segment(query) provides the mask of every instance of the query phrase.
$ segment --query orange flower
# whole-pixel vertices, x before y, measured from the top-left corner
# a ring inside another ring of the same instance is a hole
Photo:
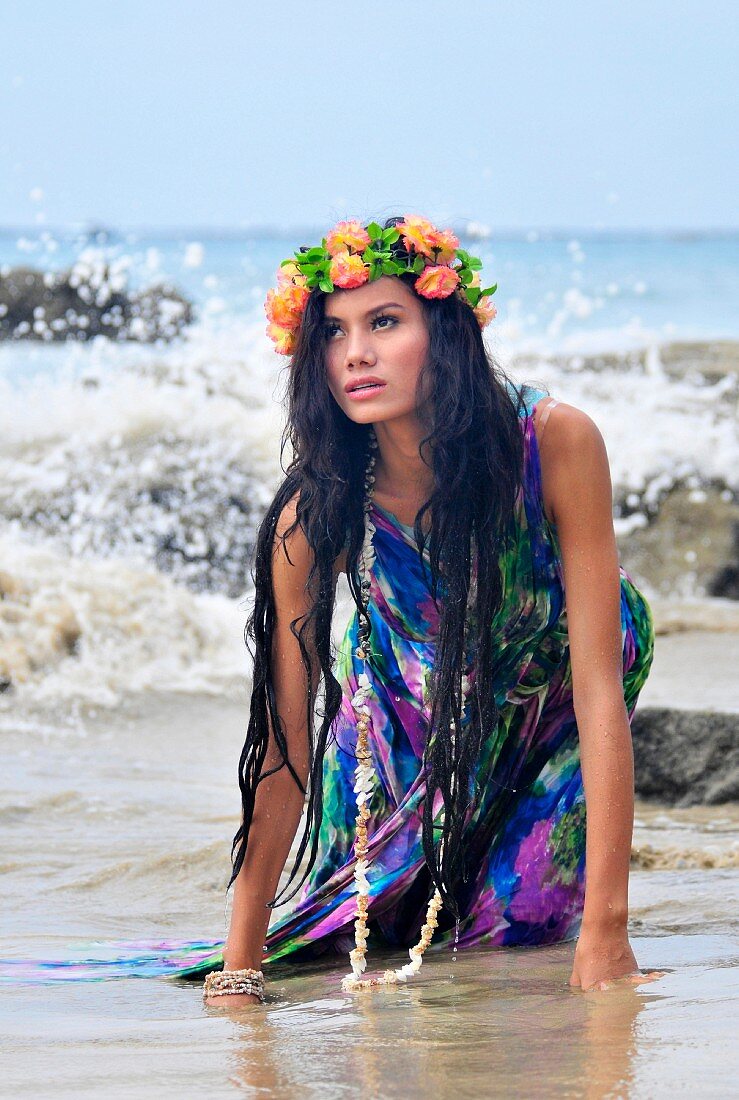
[[[294,328],[298,326],[310,291],[307,286],[298,286],[288,283],[277,292],[272,289],[268,290],[265,305],[265,310],[269,320],[280,327]]]
[[[459,277],[456,271],[447,266],[441,265],[427,266],[419,276],[414,285],[417,292],[427,298],[446,298],[453,292],[459,283]]]
[[[370,245],[370,237],[359,221],[355,219],[339,222],[329,233],[326,238],[326,248],[331,256],[335,256],[344,250],[349,251],[360,252]]]
[[[404,244],[408,250],[414,249],[418,253],[424,255],[433,260],[434,255],[433,249],[436,244],[438,236],[438,230],[426,219],[417,215],[405,216],[405,221],[395,226],[403,236]]]
[[[331,280],[335,286],[344,289],[354,288],[366,283],[369,277],[369,269],[363,262],[360,256],[356,254],[351,254],[345,249],[335,254],[331,262],[329,272]]]
[[[295,349],[297,343],[296,334],[297,330],[285,328],[274,323],[267,324],[266,332],[274,343],[275,349],[279,354],[288,355],[292,355]]]
[[[433,247],[439,249],[435,254],[436,263],[443,264],[449,263],[454,257],[456,250],[459,246],[459,240],[455,234],[449,229],[436,231]]]
[[[304,286],[306,282],[306,277],[300,270],[296,262],[292,261],[291,263],[279,267],[277,271],[277,283],[279,288],[294,285]]]
[[[483,328],[495,318],[497,314],[497,310],[489,295],[480,298],[477,305],[474,309],[474,313],[481,328]]]

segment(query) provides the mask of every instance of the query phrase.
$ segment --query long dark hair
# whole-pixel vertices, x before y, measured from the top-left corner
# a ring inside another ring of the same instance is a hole
[[[518,422],[523,396],[487,352],[474,311],[455,293],[446,298],[430,300],[420,296],[430,337],[428,358],[419,376],[418,391],[429,395],[431,428],[418,447],[433,472],[433,493],[416,515],[414,529],[421,555],[429,540],[430,591],[440,611],[434,672],[430,686],[430,722],[423,763],[427,787],[423,811],[423,848],[430,875],[454,917],[460,916],[454,892],[465,862],[464,829],[474,801],[474,768],[484,734],[496,729],[498,712],[493,689],[493,638],[490,626],[503,598],[499,559],[512,537],[514,507],[523,476],[523,442]],[[364,534],[364,476],[369,456],[369,426],[351,421],[333,399],[325,377],[324,293],[316,287],[307,301],[289,374],[286,423],[281,443],[281,459],[288,439],[294,456],[259,528],[255,553],[255,601],[245,629],[245,640],[253,659],[253,685],[247,733],[238,768],[243,817],[233,842],[230,887],[243,864],[257,792],[269,743],[269,718],[282,759],[308,800],[305,827],[288,883],[268,904],[271,908],[295,896],[315,863],[323,806],[322,777],[324,755],[341,702],[342,690],[332,671],[331,625],[334,601],[333,566],[344,546],[347,550],[347,580],[354,602],[361,607],[358,561]],[[309,765],[307,793],[292,765],[278,715],[272,677],[272,641],[276,615],[272,579],[272,561],[277,523],[284,508],[296,496],[296,518],[283,535],[285,539],[301,524],[313,556],[307,587],[317,593],[309,613],[291,623],[307,674],[306,718],[309,742]],[[471,601],[475,661],[469,721],[462,727],[461,676],[468,597]],[[315,729],[312,651],[319,661],[324,697],[320,725]],[[444,805],[441,845],[434,838],[433,804],[438,789]],[[286,898],[281,897],[294,879],[310,842],[310,857],[301,879]],[[469,597],[473,556],[477,559],[477,592]],[[400,260],[408,259],[401,237],[392,248]],[[416,274],[398,275],[412,291]],[[423,530],[423,518],[431,510],[431,527],[427,537]],[[385,229],[404,219],[388,218]]]

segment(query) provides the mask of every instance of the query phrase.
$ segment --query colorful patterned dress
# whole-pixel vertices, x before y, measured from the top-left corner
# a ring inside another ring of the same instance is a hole
[[[468,827],[472,870],[462,888],[459,945],[544,945],[577,935],[584,897],[585,849],[585,807],[573,697],[561,554],[556,533],[544,514],[539,457],[533,415],[540,392],[526,389],[526,407],[519,420],[524,440],[524,475],[516,506],[516,543],[503,559],[504,601],[492,627],[497,641],[495,690],[500,724],[484,741],[477,773],[478,801]],[[429,592],[413,530],[373,502],[376,560],[370,576],[371,657],[366,670],[372,683],[370,740],[377,777],[369,822],[369,947],[416,944],[433,888],[422,851],[421,826],[425,785],[420,769],[430,716],[424,704],[425,679],[433,664],[440,617]],[[317,860],[292,912],[276,920],[268,932],[266,962],[287,956],[314,957],[327,951],[348,951],[353,946],[355,797],[353,793],[356,726],[351,702],[362,663],[356,656],[358,621],[354,612],[339,650],[335,674],[344,689],[335,742],[327,751],[324,767],[324,812]],[[621,566],[621,619],[624,700],[630,718],[653,660],[654,632],[650,607]],[[455,937],[453,919],[442,909],[430,951]]]
[[[575,937],[583,907],[585,864],[585,807],[573,697],[561,555],[555,530],[544,514],[539,456],[532,412],[541,393],[528,387],[519,421],[525,445],[524,476],[516,504],[516,542],[503,560],[504,601],[492,627],[497,642],[495,691],[500,723],[485,739],[476,775],[478,798],[468,829],[471,870],[462,886],[459,946],[540,945]],[[433,887],[422,851],[421,826],[425,786],[420,770],[429,717],[424,700],[425,681],[433,663],[439,617],[428,588],[412,529],[373,502],[376,558],[371,577],[372,655],[366,670],[372,682],[370,741],[377,778],[369,808],[369,949],[380,946],[409,946],[417,942]],[[356,723],[350,700],[357,687],[357,615],[354,611],[338,651],[335,674],[343,689],[342,705],[324,761],[324,808],[317,858],[311,873],[284,915],[275,915],[267,936],[264,964],[287,958],[293,961],[347,953],[353,946],[353,924],[356,907],[353,850],[356,808],[354,786]],[[197,975],[222,964],[222,940],[133,945],[112,960],[87,960],[75,969],[95,968],[98,977],[140,974]],[[650,606],[621,566],[621,620],[624,700],[630,719],[653,660],[654,630]],[[444,908],[429,951],[438,950],[455,937],[454,921]]]

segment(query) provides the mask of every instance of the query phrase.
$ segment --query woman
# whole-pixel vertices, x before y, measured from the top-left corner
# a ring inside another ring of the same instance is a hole
[[[344,989],[407,979],[427,947],[553,943],[578,935],[570,984],[585,988],[637,972],[627,934],[627,892],[633,813],[633,763],[629,721],[653,659],[654,633],[650,608],[619,563],[612,519],[611,479],[603,437],[585,412],[528,387],[518,390],[489,359],[480,331],[496,312],[479,279],[480,261],[462,250],[453,234],[415,216],[368,224],[342,222],[314,249],[303,248],[281,266],[278,289],[268,294],[269,332],[281,352],[291,356],[287,431],[295,456],[258,532],[255,598],[246,636],[255,643],[252,706],[240,768],[243,815],[233,848],[234,903],[228,938],[203,993],[207,1004],[261,1000],[264,994],[262,963],[292,955],[296,960],[351,949],[352,970]],[[307,867],[287,898],[301,897],[267,932],[271,908],[308,793],[306,823],[287,890],[307,849]],[[337,654],[330,647],[331,616],[338,573],[345,572],[356,606]],[[375,946],[410,947],[410,963],[375,980],[362,977]],[[313,708],[321,683],[324,689],[319,723]]]

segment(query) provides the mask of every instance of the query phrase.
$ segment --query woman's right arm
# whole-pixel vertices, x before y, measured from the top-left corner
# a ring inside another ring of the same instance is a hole
[[[265,904],[274,897],[300,821],[305,798],[287,767],[283,767],[258,783],[244,862],[234,883],[233,906],[229,932],[223,951],[224,969],[261,968],[264,943],[272,911]],[[283,726],[290,760],[305,788],[309,769],[308,741],[306,719],[307,677],[298,642],[290,630],[290,621],[309,612],[311,597],[307,590],[307,580],[313,553],[300,526],[283,542],[279,536],[294,522],[297,497],[284,507],[278,522],[273,550],[273,585],[276,613],[272,650],[273,681],[277,710]],[[262,770],[267,771],[280,764],[282,757],[276,745],[270,723],[270,742]],[[218,1005],[257,1001],[255,996],[243,994],[207,999],[207,1004]],[[320,672],[314,649],[309,645],[314,673],[313,698],[318,687]]]

